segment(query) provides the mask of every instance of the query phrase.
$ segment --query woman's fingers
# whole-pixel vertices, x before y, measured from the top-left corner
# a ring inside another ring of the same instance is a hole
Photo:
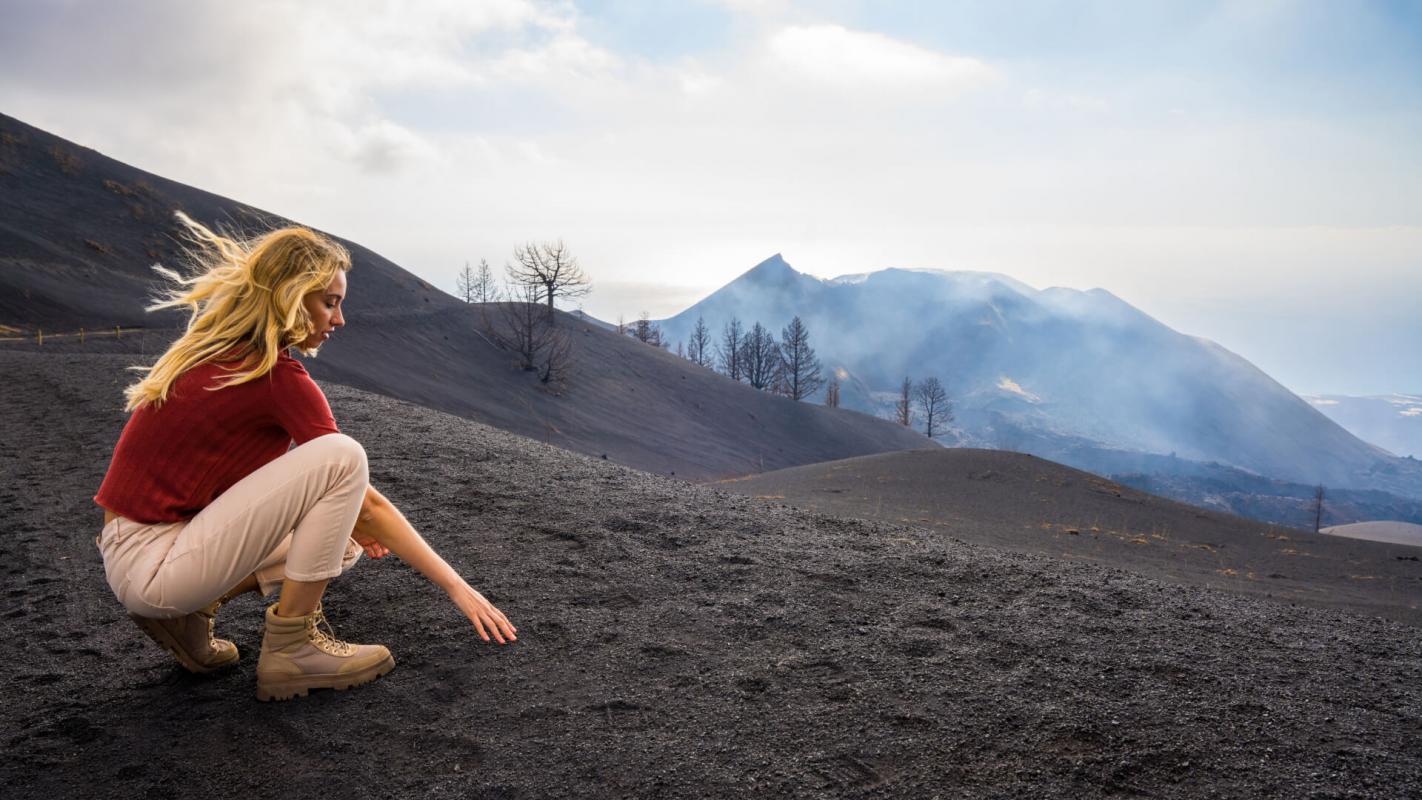
[[[352,537],[363,550],[366,555],[373,558],[382,558],[390,553],[389,549],[375,539],[366,537],[356,537],[353,533]]]
[[[493,625],[485,620],[485,615],[488,613],[476,603],[472,613],[467,614],[469,617],[481,639],[486,642],[490,642],[489,629],[495,629]],[[494,636],[498,635],[496,628]]]
[[[501,644],[506,644],[517,639],[516,630],[503,613],[476,590],[464,583],[462,590],[453,594],[453,598],[470,620],[482,640],[486,642],[494,640]]]
[[[481,620],[486,628],[501,645],[507,643],[506,638],[510,640],[516,639],[506,622],[502,622],[496,617],[497,609],[493,609],[494,613],[486,613],[486,616]]]
[[[497,615],[497,619],[512,633],[516,633],[517,629],[502,611],[496,608],[493,608],[494,613]]]
[[[484,622],[486,627],[490,632],[496,641],[501,644],[506,644],[506,641],[497,624],[491,619],[486,619]]]
[[[507,637],[509,640],[515,638],[506,623],[495,620],[494,619],[493,626],[497,634],[502,637]]]

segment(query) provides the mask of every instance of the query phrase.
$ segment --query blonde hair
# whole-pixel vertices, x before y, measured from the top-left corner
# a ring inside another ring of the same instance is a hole
[[[177,378],[187,370],[236,349],[243,363],[214,390],[254,380],[270,373],[282,351],[307,339],[315,328],[301,300],[306,294],[326,288],[339,273],[352,268],[348,250],[329,238],[304,227],[284,227],[247,240],[217,234],[180,211],[175,214],[184,227],[190,246],[184,249],[197,270],[191,278],[156,264],[153,269],[178,285],[146,308],[150,311],[186,307],[192,312],[185,331],[151,367],[131,367],[148,374],[125,390],[128,412],[150,403],[160,408]],[[314,356],[314,350],[301,349],[303,353]]]

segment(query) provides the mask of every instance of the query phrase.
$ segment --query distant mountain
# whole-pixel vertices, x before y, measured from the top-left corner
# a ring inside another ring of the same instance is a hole
[[[1422,457],[1422,395],[1393,394],[1377,396],[1309,395],[1302,396],[1318,410],[1360,438],[1400,456]]]
[[[348,322],[307,366],[317,379],[345,384],[455,414],[552,444],[649,471],[691,479],[716,478],[895,449],[935,446],[920,434],[849,409],[831,409],[769,396],[615,332],[591,317],[560,314],[561,323],[571,331],[576,374],[565,389],[550,393],[530,374],[511,368],[511,356],[481,334],[482,315],[492,309],[462,303],[368,249],[343,239],[353,258],[346,317]],[[147,327],[150,332],[116,341],[91,337],[86,344],[52,337],[43,350],[144,348],[150,356],[177,332],[182,316],[143,312],[156,280],[150,264],[181,262],[173,211],[180,208],[201,222],[247,232],[289,223],[278,216],[137,169],[0,114],[0,329],[64,331],[110,329],[117,325]]]
[[[795,315],[801,316],[826,367],[852,380],[841,393],[844,405],[882,414],[902,377],[938,376],[954,400],[958,443],[1019,449],[1075,465],[1068,451],[1085,447],[1174,455],[1181,459],[1230,465],[1257,474],[1309,484],[1384,490],[1412,497],[1422,496],[1422,465],[1400,459],[1355,437],[1241,357],[1206,339],[1178,333],[1104,290],[1035,289],[1006,276],[989,273],[894,269],[824,280],[796,271],[777,253],[684,312],[660,323],[672,340],[684,340],[700,316],[715,335],[733,315],[748,325],[758,320],[778,332]],[[1058,442],[1052,450],[1032,449],[1030,442]]]

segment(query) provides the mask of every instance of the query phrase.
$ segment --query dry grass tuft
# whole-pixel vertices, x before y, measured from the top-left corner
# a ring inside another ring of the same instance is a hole
[[[78,175],[82,167],[82,162],[78,155],[64,148],[57,143],[48,150],[51,156],[59,167],[62,173],[71,177]]]

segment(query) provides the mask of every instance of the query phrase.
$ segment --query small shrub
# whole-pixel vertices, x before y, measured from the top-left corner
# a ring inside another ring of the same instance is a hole
[[[78,175],[82,166],[82,162],[77,155],[68,151],[56,143],[48,151],[64,175],[72,177]]]
[[[132,197],[135,193],[133,190],[119,182],[109,179],[103,180],[103,186],[110,191],[116,194],[126,197]]]

